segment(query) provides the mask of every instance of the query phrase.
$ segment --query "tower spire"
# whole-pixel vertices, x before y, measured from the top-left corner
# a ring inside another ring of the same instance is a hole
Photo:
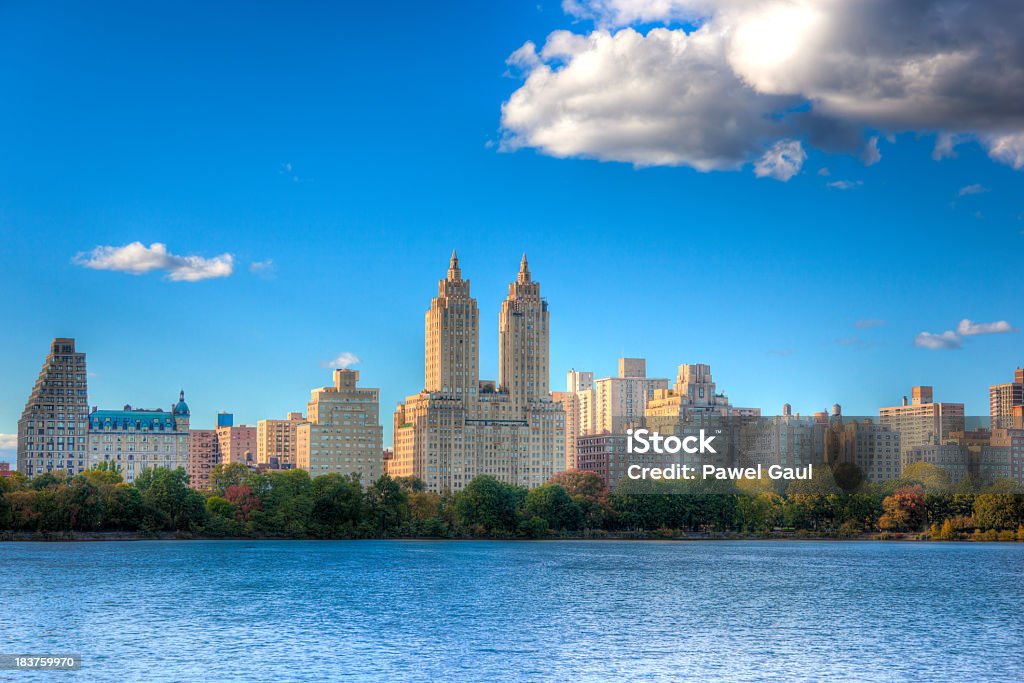
[[[524,251],[521,261],[518,277],[518,282],[529,282],[531,278],[526,254]]]
[[[450,261],[447,277],[448,280],[456,281],[461,280],[461,270],[459,266],[458,257],[455,249],[453,249]]]

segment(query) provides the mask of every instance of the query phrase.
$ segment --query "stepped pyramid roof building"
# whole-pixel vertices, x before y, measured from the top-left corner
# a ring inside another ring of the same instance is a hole
[[[499,382],[479,378],[479,313],[476,300],[470,295],[470,281],[463,278],[457,254],[453,251],[446,278],[439,281],[438,292],[425,316],[425,388],[397,406],[394,416],[394,457],[387,462],[389,475],[419,477],[430,491],[458,491],[477,475],[490,475],[504,482],[529,487],[539,486],[565,467],[564,410],[552,398],[549,388],[549,304],[540,296],[540,285],[532,279],[525,253],[515,281],[511,283],[499,315]]]
[[[86,443],[88,412],[86,354],[75,350],[75,340],[71,338],[54,338],[18,424],[17,469],[30,477],[44,472],[63,471],[70,475],[86,470]]]

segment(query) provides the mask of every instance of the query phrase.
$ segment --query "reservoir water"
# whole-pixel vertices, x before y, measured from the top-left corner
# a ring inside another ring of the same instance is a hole
[[[143,541],[80,543],[0,543],[0,654],[80,653],[80,672],[0,672],[0,680],[220,681],[411,680],[859,680],[893,681],[1024,680],[1024,544],[758,541],[714,542],[553,541],[545,542],[449,541]]]

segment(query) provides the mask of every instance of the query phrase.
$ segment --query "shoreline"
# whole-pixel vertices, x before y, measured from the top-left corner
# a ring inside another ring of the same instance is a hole
[[[1013,543],[1019,541],[977,540],[968,538],[931,540],[922,532],[909,532],[896,534],[868,533],[852,536],[817,535],[789,533],[765,535],[700,533],[674,535],[672,536],[632,534],[597,536],[554,536],[543,538],[394,536],[365,538],[328,538],[281,536],[220,536],[184,534],[177,532],[143,533],[139,532],[74,532],[0,532],[0,544],[16,542],[60,543],[94,543],[128,541],[327,541],[335,542],[362,541],[505,541],[525,542],[578,541],[712,542],[719,541],[776,541],[783,542],[806,541],[863,542],[923,542],[968,543],[988,542]]]

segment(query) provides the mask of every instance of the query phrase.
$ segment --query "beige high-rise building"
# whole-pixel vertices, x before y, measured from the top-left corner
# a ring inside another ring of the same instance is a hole
[[[556,398],[564,407],[566,415],[566,465],[568,469],[577,469],[581,467],[577,457],[579,437],[603,434],[625,434],[626,428],[643,420],[646,404],[657,392],[668,388],[668,379],[647,378],[646,373],[646,360],[642,358],[618,358],[618,376],[594,379],[594,373],[571,370],[567,373],[567,390],[558,394]],[[597,441],[591,440],[588,444],[588,456],[592,461],[593,450]]]
[[[1024,428],[1024,424],[1020,423],[1020,409],[1024,404],[1024,368],[1016,368],[1013,382],[990,386],[990,405],[991,427],[995,429],[1019,429]]]
[[[950,433],[964,430],[965,421],[964,403],[934,403],[932,386],[915,386],[912,390],[912,400],[909,404],[905,396],[902,405],[882,408],[878,411],[880,424],[899,434],[902,454],[916,447],[943,443]]]
[[[218,442],[219,464],[225,465],[235,463],[254,465],[257,449],[257,431],[256,427],[244,425],[220,425],[215,428]]]
[[[654,398],[656,392],[668,390],[668,378],[646,378],[646,360],[641,358],[620,358],[618,376],[598,379],[594,383],[594,417],[587,433],[593,434],[608,433],[623,433],[628,425],[643,419],[648,401]]]
[[[470,294],[470,281],[463,278],[457,255],[453,251],[446,278],[441,281],[425,317],[425,388],[397,406],[394,416],[394,456],[388,462],[389,475],[419,477],[431,491],[458,491],[478,475],[491,475],[505,482],[534,488],[565,468],[564,410],[549,393],[549,314],[547,302],[541,297],[539,284],[533,281],[525,254],[499,314],[499,381],[481,381],[479,374],[479,314],[476,301]]]
[[[569,470],[579,469],[577,441],[580,436],[591,433],[593,421],[593,391],[594,381],[593,372],[585,372],[572,369],[566,375],[566,392],[553,392],[552,397],[554,401],[562,405],[565,417],[565,467]]]
[[[507,297],[502,303],[499,319],[499,387],[510,397],[514,410],[524,409],[541,397],[549,400],[549,319],[548,304],[540,295],[540,285],[532,279],[525,253],[522,258],[516,281],[509,284]]]
[[[294,466],[296,462],[297,440],[297,427],[307,421],[301,412],[290,412],[286,419],[266,419],[257,421],[256,463],[261,464],[268,464],[276,462],[280,466],[290,465]]]
[[[346,475],[357,475],[363,485],[368,485],[383,474],[382,429],[379,418],[379,389],[358,387],[359,371],[347,369],[334,369],[333,374],[333,386],[313,389],[308,407],[308,421],[296,425],[296,446],[295,467],[308,471],[313,476],[335,473]]]
[[[743,421],[741,429],[741,445],[738,464],[745,466],[769,466],[798,467],[825,462],[825,435],[829,425],[813,418],[796,416],[784,410],[781,416],[766,417],[751,421]]]
[[[672,389],[662,389],[655,391],[654,397],[648,401],[646,408],[646,422],[650,429],[669,434],[681,422],[699,422],[705,418],[728,417],[760,417],[760,408],[741,408],[732,406],[726,394],[717,392],[710,366],[706,364],[681,364],[678,368],[677,377]]]
[[[846,423],[842,443],[840,461],[858,465],[866,481],[874,483],[898,478],[902,472],[901,439],[899,433],[882,424],[875,423],[869,419]]]
[[[431,301],[431,307],[425,317],[425,392],[474,397],[478,393],[479,365],[479,314],[475,298],[470,297],[470,281],[462,278],[457,256],[453,250],[447,277],[439,282],[439,294]]]
[[[55,338],[18,422],[17,469],[30,477],[44,472],[63,471],[69,475],[80,473],[87,467],[87,450],[86,445],[88,412],[86,354],[75,350],[75,340],[71,338]]]

